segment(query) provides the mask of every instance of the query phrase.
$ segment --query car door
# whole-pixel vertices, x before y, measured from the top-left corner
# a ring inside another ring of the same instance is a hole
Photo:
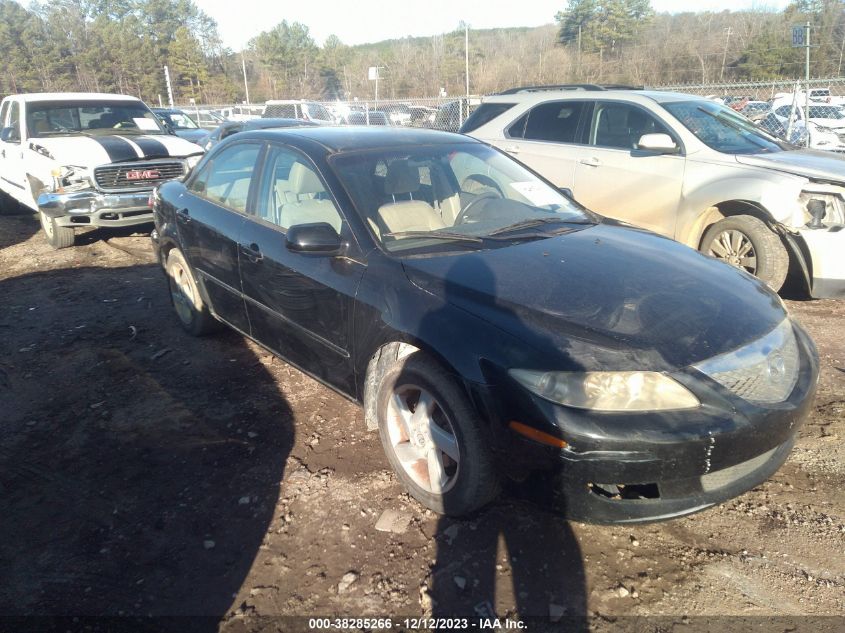
[[[248,334],[250,329],[242,294],[238,261],[238,239],[245,221],[245,215],[252,191],[258,179],[254,177],[264,146],[259,142],[243,142],[228,145],[205,163],[197,174],[191,178],[177,200],[176,217],[177,228],[184,253],[198,280],[204,287],[214,313],[237,329]]]
[[[287,146],[271,144],[264,165],[260,189],[254,211],[250,212],[240,237],[240,266],[242,285],[254,338],[312,375],[347,393],[354,392],[354,378],[350,352],[351,318],[355,294],[365,268],[357,253],[357,247],[348,225],[313,163],[298,151]],[[286,245],[286,233],[291,226],[320,222],[329,223],[349,246],[344,256],[319,255],[290,251]]]
[[[27,190],[26,175],[26,169],[24,157],[23,133],[21,103],[15,99],[10,99],[5,108],[5,119],[2,123],[2,129],[8,129],[6,140],[0,140],[0,176],[3,180],[3,189],[15,198],[28,205],[32,204]]]
[[[685,169],[685,157],[681,154],[666,154],[638,149],[638,141],[643,134],[664,133],[672,137],[680,148],[680,142],[670,128],[649,111],[636,104],[622,102],[598,101],[593,110],[589,127],[588,144],[578,149],[573,190],[574,197],[588,208],[607,216],[628,222],[670,237],[674,237]]]
[[[498,141],[497,145],[513,156],[550,180],[558,187],[571,189],[574,181],[576,149],[582,135],[583,121],[587,118],[590,102],[575,100],[558,100],[539,104],[522,116],[505,131],[506,140]]]

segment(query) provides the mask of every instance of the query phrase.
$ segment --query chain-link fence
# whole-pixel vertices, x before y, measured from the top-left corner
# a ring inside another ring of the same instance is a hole
[[[727,105],[776,137],[813,148],[845,153],[845,77],[809,80],[809,94],[804,81],[757,81],[726,83],[662,85],[649,88],[692,94],[711,99]],[[420,98],[396,100],[317,101],[299,100],[270,101],[261,105],[227,104],[182,106],[203,128],[212,129],[224,120],[244,120],[263,117],[300,119],[325,124],[418,127],[457,131],[467,117],[481,101],[481,96],[467,97]]]
[[[394,100],[344,101],[272,100],[260,105],[230,104],[214,104],[178,106],[186,112],[203,128],[213,128],[224,120],[245,120],[257,118],[293,118],[325,124],[418,127],[457,131],[469,114],[481,101],[480,97],[446,97]]]

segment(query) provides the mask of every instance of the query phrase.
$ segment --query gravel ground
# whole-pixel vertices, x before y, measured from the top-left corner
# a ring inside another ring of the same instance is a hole
[[[819,347],[822,370],[816,405],[788,462],[769,482],[724,505],[684,519],[638,527],[603,527],[564,522],[518,499],[505,497],[470,520],[441,519],[409,498],[390,471],[376,435],[365,430],[361,409],[228,330],[201,340],[184,335],[171,311],[165,280],[154,263],[147,234],[89,232],[74,249],[51,251],[30,216],[7,216],[0,219],[0,612],[4,615],[210,615],[215,629],[248,630],[261,627],[253,616],[304,615],[384,616],[476,612],[508,617],[592,616],[592,628],[621,626],[618,616],[665,616],[666,631],[688,624],[687,616],[790,616],[777,630],[794,630],[801,617],[845,614],[845,414],[845,301],[787,301],[790,312],[808,329]]]

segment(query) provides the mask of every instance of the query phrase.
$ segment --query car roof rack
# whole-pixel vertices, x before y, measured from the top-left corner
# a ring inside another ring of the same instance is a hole
[[[594,91],[617,90],[642,90],[644,86],[635,86],[619,84],[606,84],[602,85],[594,84],[560,84],[556,85],[549,85],[527,86],[513,88],[500,92],[499,95],[508,95],[526,92],[536,92],[562,90],[579,90]]]

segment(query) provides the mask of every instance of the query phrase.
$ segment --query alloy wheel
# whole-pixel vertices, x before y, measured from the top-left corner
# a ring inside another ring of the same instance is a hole
[[[458,442],[453,426],[443,408],[431,392],[418,386],[406,384],[394,388],[387,406],[387,428],[391,447],[399,463],[405,472],[416,484],[429,493],[444,494],[454,486],[458,476],[460,457]]]
[[[746,271],[753,275],[757,274],[757,254],[749,237],[742,232],[734,229],[728,229],[716,235],[710,245],[708,254]]]

